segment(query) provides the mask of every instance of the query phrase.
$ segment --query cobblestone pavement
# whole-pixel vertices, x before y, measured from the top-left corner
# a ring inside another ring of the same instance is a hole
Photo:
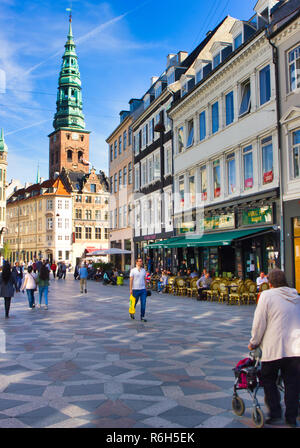
[[[26,296],[20,293],[13,299],[10,319],[4,319],[3,298],[0,303],[0,327],[6,338],[6,353],[0,353],[0,428],[165,428],[237,428],[254,427],[251,418],[252,400],[247,393],[241,394],[247,405],[243,418],[233,415],[231,404],[234,379],[232,369],[237,362],[248,355],[247,347],[255,306],[229,306],[221,303],[199,302],[194,299],[153,293],[147,300],[147,323],[141,322],[137,312],[135,320],[131,320],[128,313],[129,299],[128,286],[104,286],[100,283],[88,281],[88,294],[80,294],[79,284],[70,273],[66,280],[52,280],[49,292],[49,309],[28,309]],[[259,401],[263,405],[263,395],[259,391]]]

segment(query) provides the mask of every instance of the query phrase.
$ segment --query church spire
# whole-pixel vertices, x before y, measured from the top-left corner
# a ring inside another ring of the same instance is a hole
[[[57,108],[53,123],[55,130],[61,129],[80,130],[85,130],[85,125],[84,116],[82,110],[82,103],[81,82],[77,56],[76,51],[76,47],[73,36],[72,25],[72,17],[71,10],[67,9],[70,11],[69,22],[69,29],[64,53],[62,57],[62,64],[58,83]]]
[[[7,146],[4,139],[4,133],[2,127],[0,130],[0,151],[4,151],[7,152]]]

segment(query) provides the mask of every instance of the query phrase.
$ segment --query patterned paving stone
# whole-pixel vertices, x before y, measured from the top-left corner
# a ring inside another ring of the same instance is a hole
[[[3,306],[0,301],[0,328],[6,332],[6,352],[0,354],[0,428],[10,427],[85,428],[176,428],[207,427],[246,428],[254,426],[251,420],[251,398],[246,394],[242,394],[246,407],[245,416],[238,418],[231,410],[232,391],[234,380],[232,369],[237,362],[248,355],[247,347],[254,311],[254,306],[231,306],[208,302],[198,302],[193,299],[153,293],[147,304],[147,323],[140,323],[138,306],[135,322],[128,318],[128,286],[118,287],[105,287],[100,283],[88,282],[88,293],[84,297],[79,294],[79,282],[70,274],[65,281],[52,280],[49,295],[49,310],[28,310],[24,294],[18,294],[12,304],[11,318],[5,321]],[[263,403],[262,391],[258,400]]]

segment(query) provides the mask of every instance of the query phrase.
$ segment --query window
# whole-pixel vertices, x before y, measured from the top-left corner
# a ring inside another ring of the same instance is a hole
[[[69,209],[69,201],[67,200],[65,200],[65,209]]]
[[[62,218],[58,218],[57,222],[57,226],[58,228],[62,228]]]
[[[147,160],[143,162],[141,166],[141,186],[143,186],[147,184],[148,183],[147,166]]]
[[[140,171],[139,166],[138,164],[135,168],[135,190],[138,190],[140,186]]]
[[[262,159],[263,179],[263,184],[267,184],[273,181],[273,152],[272,141],[272,137],[268,137],[268,138],[263,139],[261,143],[262,145]]]
[[[58,252],[58,259],[61,260],[62,258],[62,252],[60,249]]]
[[[165,174],[171,174],[172,170],[172,153],[171,149],[168,149],[166,152],[166,157],[165,170]]]
[[[199,83],[203,78],[203,70],[202,68],[196,72],[196,83]]]
[[[75,238],[78,239],[82,239],[82,228],[80,227],[75,227]]]
[[[299,178],[300,176],[300,129],[292,133],[292,160],[293,174],[293,178]]]
[[[207,170],[205,165],[200,168],[200,179],[201,195],[201,199],[202,201],[206,201],[207,199]]]
[[[62,200],[58,200],[58,209],[62,209]]]
[[[82,200],[82,196],[80,195],[76,195],[75,201],[78,202],[80,202],[81,204]]]
[[[178,130],[177,136],[178,140],[178,153],[181,153],[183,151],[184,147],[184,131],[183,127],[180,127]]]
[[[250,112],[251,104],[251,94],[250,85],[250,81],[249,79],[242,84],[241,85],[241,100],[239,114],[241,116]]]
[[[105,228],[104,231],[104,239],[108,239],[108,228]]]
[[[245,190],[250,189],[253,187],[253,162],[252,147],[251,145],[246,147],[243,150],[243,155],[244,175],[244,188]]]
[[[175,72],[173,71],[168,75],[167,80],[168,85],[169,85],[175,82]]]
[[[186,95],[188,92],[188,82],[186,82],[182,85],[181,90],[181,95],[182,97]]]
[[[47,219],[46,217],[46,226],[47,230],[52,230],[53,228],[53,219],[52,217],[48,217]]]
[[[292,91],[300,87],[300,45],[288,53],[289,79],[289,90]]]
[[[110,193],[113,193],[113,178],[111,175],[110,180]]]
[[[127,227],[127,204],[123,206],[123,226],[126,227]]]
[[[96,196],[95,199],[95,204],[100,204],[101,202],[101,196]]]
[[[92,228],[90,227],[86,227],[85,230],[85,239],[91,239],[92,237]]]
[[[119,170],[119,177],[118,175],[119,181],[119,191],[122,187],[122,170]]]
[[[161,175],[160,168],[160,154],[159,152],[154,155],[154,179],[160,179]]]
[[[114,157],[116,160],[117,156],[117,141],[115,141],[114,144]]]
[[[127,168],[126,165],[123,169],[123,184],[125,188],[127,185]]]
[[[161,83],[159,83],[155,90],[155,98],[157,98],[162,92],[162,87]]]
[[[111,143],[110,148],[110,161],[113,161],[113,146]]]
[[[153,161],[153,155],[151,155],[151,156],[148,160],[148,178],[149,182],[152,182],[154,178]]]
[[[212,133],[216,133],[219,129],[219,106],[218,102],[215,102],[212,106],[212,112],[211,110],[212,118]]]
[[[226,126],[230,124],[234,121],[234,102],[233,91],[231,91],[225,96],[226,114]]]
[[[53,201],[51,200],[47,200],[47,204],[46,202],[47,206],[47,210],[52,210],[53,206]]]
[[[206,112],[204,111],[202,111],[199,116],[199,120],[200,134],[200,141],[204,140],[206,137]]]
[[[119,154],[123,153],[122,152],[122,136],[119,136],[119,146],[118,144],[119,148]]]
[[[95,210],[95,220],[101,220],[101,211],[99,210]]]
[[[95,239],[101,239],[101,228],[97,228],[96,226],[95,231]]]
[[[260,96],[260,105],[262,105],[270,100],[271,95],[270,74],[270,66],[268,65],[261,70],[260,69],[259,76]]]
[[[235,50],[240,46],[242,45],[242,33],[241,33],[236,37],[234,39],[234,50]]]
[[[194,170],[191,170],[189,173],[189,180],[188,178],[189,186],[189,202],[191,207],[193,207],[195,206],[196,198],[195,193],[196,195],[195,188],[195,174]]]
[[[82,210],[80,209],[76,209],[75,212],[75,218],[78,219],[82,219]]]
[[[65,229],[68,229],[69,227],[69,218],[65,218]]]
[[[226,156],[227,169],[228,183],[228,195],[230,195],[236,192],[236,172],[235,159],[235,155],[236,154],[232,153]]]
[[[86,204],[87,203],[91,203],[92,201],[92,197],[90,196],[86,196],[85,199]]]
[[[68,150],[67,153],[67,160],[68,162],[72,161],[72,153],[73,155],[72,150]]]
[[[148,96],[144,98],[144,110],[148,108],[150,105],[150,97],[148,94]]]
[[[132,143],[132,129],[133,128],[129,127],[128,132],[128,145],[129,147]]]
[[[148,138],[147,140],[148,134],[148,126],[147,124],[143,127],[142,136],[142,146],[145,147],[147,145],[148,141],[147,142]]]
[[[183,175],[179,177],[179,191],[180,207],[183,208],[184,206],[184,177]]]
[[[187,123],[187,129],[188,133],[187,138],[187,147],[189,147],[193,145],[194,141],[194,122],[195,121],[191,120]]]
[[[119,207],[119,217],[118,228],[121,229],[122,227],[122,207]]]
[[[154,119],[151,119],[149,123],[149,142],[152,142],[154,139]]]
[[[92,211],[90,210],[85,210],[85,219],[87,220],[91,220],[92,218]]]
[[[213,57],[213,69],[217,67],[220,64],[221,60],[221,56],[220,51],[218,54]]]
[[[91,193],[96,193],[96,184],[92,184],[91,183],[90,188]]]
[[[123,150],[126,150],[127,144],[127,131],[124,131],[123,134]]]
[[[114,193],[118,192],[117,191],[117,173],[115,173],[114,176]]]
[[[128,165],[128,183],[129,185],[132,184],[132,163],[131,161]]]
[[[220,197],[221,193],[221,173],[220,160],[217,160],[213,162],[213,173],[214,191],[214,198],[216,198]]]

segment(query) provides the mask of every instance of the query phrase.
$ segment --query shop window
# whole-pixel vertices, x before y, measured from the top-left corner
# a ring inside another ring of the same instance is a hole
[[[200,174],[201,190],[201,199],[202,201],[206,201],[207,199],[207,170],[206,166],[202,166],[200,170]]]
[[[216,198],[220,197],[221,193],[221,173],[220,160],[217,160],[213,162],[213,173],[214,191],[214,198]]]
[[[179,177],[179,191],[180,207],[183,208],[184,206],[184,177],[183,175]]]
[[[252,188],[254,183],[253,174],[253,158],[252,147],[251,145],[246,147],[243,150],[243,155],[244,175],[244,189],[247,190]]]
[[[193,170],[189,172],[189,198],[190,206],[193,207],[194,207],[196,202],[196,198],[195,193],[196,195],[195,188],[195,171]]]
[[[300,217],[296,217],[298,218],[294,218],[294,253],[295,273],[295,286],[298,292],[300,291]]]
[[[233,153],[227,155],[226,160],[227,166],[228,186],[228,195],[230,195],[236,192],[236,173],[235,154]]]
[[[272,137],[269,137],[262,140],[262,157],[263,179],[263,184],[267,184],[273,181],[273,154]]]

